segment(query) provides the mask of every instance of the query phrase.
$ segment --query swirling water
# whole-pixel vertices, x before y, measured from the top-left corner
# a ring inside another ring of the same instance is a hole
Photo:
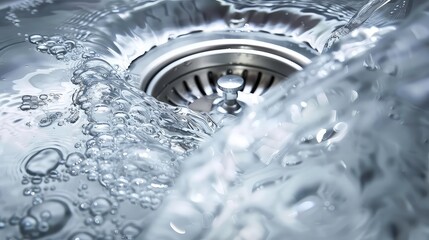
[[[126,70],[132,61],[153,47],[195,31],[224,31],[267,32],[294,39],[320,52],[334,30],[346,24],[366,2],[330,1],[185,1],[94,1],[15,1],[1,5],[5,18],[0,31],[6,34],[1,44],[1,108],[0,151],[2,156],[0,190],[0,237],[11,239],[285,239],[427,239],[429,235],[427,212],[428,137],[427,88],[425,79],[429,76],[426,62],[428,30],[424,23],[428,20],[423,10],[403,22],[397,19],[404,16],[410,2],[386,3],[384,11],[374,13],[367,24],[376,27],[359,30],[331,48],[330,53],[319,57],[309,66],[273,91],[261,104],[231,125],[220,130],[208,115],[161,103],[140,91],[137,86],[138,74]]]

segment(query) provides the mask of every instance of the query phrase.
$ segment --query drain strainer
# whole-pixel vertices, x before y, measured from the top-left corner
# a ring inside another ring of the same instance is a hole
[[[130,67],[131,72],[141,76],[140,86],[142,90],[160,100],[175,106],[187,106],[195,110],[208,112],[213,108],[214,102],[222,96],[222,91],[217,84],[218,79],[226,75],[232,75],[241,76],[244,81],[244,86],[238,96],[238,101],[244,104],[252,104],[256,97],[266,94],[268,90],[294,72],[302,69],[302,67],[310,62],[310,58],[315,55],[314,51],[290,41],[286,41],[284,37],[275,36],[267,33],[255,33],[230,32],[226,33],[196,33],[181,37],[153,49],[133,62]]]

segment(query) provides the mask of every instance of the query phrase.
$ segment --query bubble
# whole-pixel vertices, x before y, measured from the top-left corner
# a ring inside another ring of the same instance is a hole
[[[37,197],[37,196],[33,198],[32,203],[34,206],[37,205],[38,205],[44,202],[44,199],[41,197]]]
[[[39,126],[42,127],[47,127],[51,125],[54,121],[55,120],[49,117],[45,117],[43,118],[39,121]]]
[[[22,101],[26,102],[24,101],[30,101],[31,99],[31,95],[24,95],[21,97]]]
[[[41,212],[40,217],[42,218],[40,219],[47,220],[51,218],[51,212],[48,210]]]
[[[42,43],[40,42],[44,41],[43,37],[41,35],[37,34],[33,35],[32,34],[29,38],[29,42],[35,44]]]
[[[94,123],[96,124],[92,124],[88,125],[88,128],[90,135],[95,136],[103,134],[108,134],[111,130],[111,126],[109,124],[105,123]]]
[[[58,35],[52,35],[54,36],[50,36],[49,39],[49,40],[57,42],[63,42],[63,40],[64,40],[62,36]]]
[[[84,59],[89,59],[95,57],[95,53],[91,52],[85,52],[80,56]]]
[[[67,166],[65,167],[71,167],[76,166],[80,164],[84,161],[85,157],[81,153],[77,152],[72,152],[74,153],[71,153],[67,156],[65,165]]]
[[[103,216],[97,215],[95,216],[94,216],[93,220],[96,225],[102,225],[104,223],[104,219]]]
[[[89,209],[90,207],[90,206],[87,202],[83,202],[79,205],[79,209],[83,211],[85,211]]]
[[[5,228],[6,226],[6,222],[2,220],[0,220],[0,230]]]
[[[59,54],[56,54],[56,58],[57,60],[61,60],[65,58],[65,55],[61,53],[57,53]]]
[[[52,170],[49,174],[49,178],[54,179],[58,179],[60,177],[60,173],[56,170]]]
[[[106,105],[102,104],[98,105],[95,105],[92,110],[90,114],[90,116],[92,119],[94,121],[98,123],[108,122],[112,116],[112,112],[110,108]]]
[[[59,163],[63,157],[61,151],[55,148],[46,148],[44,149],[39,151],[29,158],[29,159],[25,165],[25,169],[28,174],[36,176],[45,176],[51,171],[55,169],[56,169],[59,164]]]
[[[46,46],[50,48],[51,47],[55,46],[57,42],[53,40],[49,40],[45,41]]]
[[[125,238],[125,239],[129,240],[133,239],[137,239],[137,238],[141,232],[141,229],[139,227],[132,223],[129,223],[122,228],[121,233]]]
[[[13,226],[19,224],[19,223],[21,219],[21,218],[16,215],[12,215],[9,219],[9,224]]]
[[[68,49],[72,49],[75,48],[76,45],[75,41],[71,40],[66,40],[65,42],[64,40],[64,44]]]
[[[27,217],[22,218],[19,225],[20,230],[22,235],[27,236],[33,237],[37,237],[39,236],[39,232],[37,231],[38,223],[36,219],[30,216],[25,216]]]
[[[20,109],[23,111],[27,111],[31,109],[31,108],[30,104],[24,104],[20,106]]]
[[[49,229],[49,224],[46,222],[40,222],[38,228],[39,231],[42,232],[47,232]]]
[[[47,100],[48,99],[48,95],[44,94],[40,94],[42,95],[39,95],[39,99],[43,100]]]
[[[237,13],[232,15],[229,21],[229,26],[232,28],[241,28],[245,26],[247,21],[246,17],[240,15],[240,14]]]
[[[108,213],[111,209],[111,203],[108,199],[101,197],[94,199],[92,203],[90,208],[91,214],[96,215],[104,215]]]
[[[31,103],[30,105],[30,109],[33,110],[37,109],[39,106],[44,105],[40,103]]]
[[[31,196],[41,192],[41,188],[38,186],[31,186],[33,187],[24,188],[23,193],[24,196]]]
[[[75,233],[67,240],[94,240],[94,238],[91,234],[84,232],[77,232],[79,233]]]
[[[43,179],[41,176],[35,176],[31,178],[31,183],[37,185],[42,183]]]
[[[71,216],[71,212],[67,204],[62,201],[58,200],[47,200],[42,203],[32,207],[28,210],[27,215],[24,219],[29,219],[28,222],[32,224],[31,227],[24,228],[21,222],[20,227],[21,233],[25,236],[37,237],[42,237],[50,235],[55,233],[61,230],[66,224],[69,220]],[[50,212],[50,216],[47,218],[42,218],[42,216],[47,216],[46,212]]]
[[[36,51],[37,50],[41,52],[46,52],[50,49],[45,45],[39,45],[36,47]]]
[[[74,124],[72,123],[76,123],[79,118],[79,112],[75,112],[71,113],[69,117],[66,119],[68,122]]]
[[[109,135],[101,135],[99,136],[98,136],[96,140],[97,140],[97,145],[101,148],[112,148],[114,145],[114,141],[115,141],[114,137],[113,137]]]

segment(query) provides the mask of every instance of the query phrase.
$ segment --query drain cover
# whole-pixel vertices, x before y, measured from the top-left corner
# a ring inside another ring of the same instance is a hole
[[[208,112],[212,109],[213,103],[223,95],[217,84],[218,79],[226,75],[237,75],[242,77],[244,81],[243,91],[239,93],[238,100],[246,104],[252,104],[252,98],[266,94],[268,90],[279,82],[285,80],[293,72],[301,70],[303,66],[309,63],[311,57],[316,56],[313,50],[287,40],[283,37],[276,36],[266,33],[226,32],[228,33],[196,33],[181,37],[153,49],[133,62],[130,67],[131,72],[141,76],[140,86],[142,90],[160,100],[175,106],[187,106],[195,110]]]

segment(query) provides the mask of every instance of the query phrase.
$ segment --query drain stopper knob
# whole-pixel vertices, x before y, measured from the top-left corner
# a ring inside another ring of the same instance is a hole
[[[241,108],[237,100],[238,96],[238,91],[242,90],[244,87],[244,79],[241,77],[237,75],[225,75],[218,79],[217,84],[218,88],[223,91],[223,101],[220,107],[225,111],[230,114],[234,114],[240,112]]]

